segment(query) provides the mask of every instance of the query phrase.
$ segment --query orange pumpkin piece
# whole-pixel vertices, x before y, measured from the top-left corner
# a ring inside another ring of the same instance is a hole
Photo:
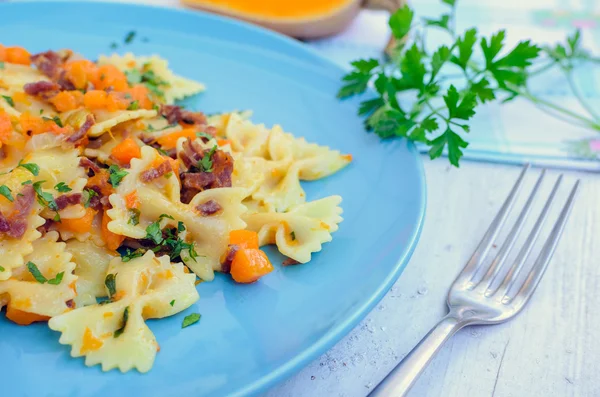
[[[63,112],[76,109],[83,105],[84,101],[84,96],[82,92],[73,90],[74,91],[62,91],[57,94],[50,99],[49,102],[52,103],[59,112]]]
[[[25,105],[25,106],[29,106],[32,104],[31,103],[28,96],[25,92],[20,91],[16,92],[12,95],[12,98],[15,103],[19,103]]]
[[[19,64],[24,65],[30,65],[31,62],[30,57],[30,53],[22,47],[7,47],[5,50],[5,61],[9,63]]]
[[[1,44],[0,45],[0,62],[5,62],[7,57],[6,52],[6,47]]]
[[[230,232],[229,239],[230,239],[229,243],[237,245],[239,248],[258,249],[259,247],[258,233],[248,230],[240,229],[242,230],[233,230]]]
[[[183,137],[192,139],[196,139],[196,130],[192,128],[187,128],[161,137],[157,139],[157,143],[164,149],[169,150],[167,149],[172,149],[176,147],[176,144],[179,138]]]
[[[232,143],[231,140],[227,139],[218,139],[217,141],[217,145],[220,146],[224,146]]]
[[[103,239],[106,243],[107,248],[111,250],[115,250],[121,245],[125,238],[125,236],[119,235],[112,232],[108,229],[107,225],[111,220],[105,211],[102,218],[101,234]]]
[[[97,76],[92,82],[95,88],[102,90],[109,88],[111,88],[116,91],[124,91],[128,88],[128,84],[126,75],[116,67],[113,65],[103,65],[98,68]]]
[[[263,276],[273,271],[273,267],[265,253],[258,249],[254,248],[238,250],[231,264],[230,272],[233,279],[239,283],[251,283],[256,281]]]
[[[86,213],[83,217],[74,219],[61,219],[61,227],[73,232],[78,233],[85,233],[91,230],[96,211],[91,208],[87,208]]]
[[[105,91],[101,90],[90,90],[85,93],[84,98],[84,106],[89,109],[92,110],[102,109],[106,108],[107,104],[107,99],[108,95]]]
[[[107,196],[111,195],[114,191],[113,187],[109,181],[109,173],[105,170],[101,170],[100,172],[95,174],[94,176],[89,178],[86,186],[91,187],[95,186],[99,188],[100,192],[103,196]]]
[[[4,139],[8,139],[12,131],[12,125],[11,120],[9,115],[4,113],[0,113],[0,141],[4,142]]]
[[[13,308],[10,303],[7,305],[6,317],[17,324],[22,325],[29,325],[35,322],[47,321],[50,317],[28,312]]]
[[[137,194],[137,193],[136,189],[125,196],[126,206],[127,208],[131,209],[135,209],[139,208],[140,204]]]
[[[126,98],[124,93],[118,92],[113,91],[108,94],[106,104],[106,109],[111,112],[127,109],[131,102],[130,100]]]
[[[147,87],[143,84],[137,84],[130,88],[125,91],[131,96],[132,101],[137,101],[139,109],[148,109],[146,110],[152,109],[154,103],[150,100],[149,95],[150,93]]]
[[[116,146],[112,149],[111,153],[111,157],[117,161],[122,165],[129,164],[132,158],[141,158],[141,152],[140,148],[135,141],[131,138],[127,138],[122,141]]]
[[[88,82],[96,80],[98,72],[97,66],[92,62],[88,60],[73,60],[75,61],[70,61],[65,64],[64,67],[66,74],[66,78],[74,85],[76,89],[83,89],[87,88]]]
[[[67,134],[72,131],[72,127],[68,126],[60,127],[54,120],[50,119],[44,119],[44,118],[32,115],[28,112],[22,112],[19,118],[20,125],[22,130],[24,134],[35,135],[48,132],[59,135],[60,134]]]
[[[100,339],[94,336],[90,328],[86,326],[82,340],[82,345],[80,349],[80,354],[84,355],[86,353],[91,351],[95,351],[99,349],[103,346],[104,342]]]

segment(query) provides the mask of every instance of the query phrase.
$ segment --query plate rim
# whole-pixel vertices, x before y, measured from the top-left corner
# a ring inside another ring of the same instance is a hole
[[[415,158],[418,181],[421,188],[419,194],[421,199],[418,205],[418,218],[409,238],[409,242],[396,262],[387,277],[379,284],[374,292],[365,298],[358,308],[354,309],[344,320],[334,326],[326,333],[309,347],[300,351],[267,375],[262,376],[244,385],[229,395],[238,397],[254,395],[262,393],[279,384],[304,368],[312,361],[318,358],[351,332],[373,309],[387,293],[400,276],[410,261],[421,235],[425,219],[427,203],[427,189],[424,163],[414,144],[405,140],[409,153]],[[159,5],[113,1],[88,0],[84,1],[70,0],[20,0],[0,3],[0,9],[5,7],[26,8],[42,3],[63,6],[70,4],[75,4],[79,7],[109,6],[116,7],[152,9],[156,12],[166,12],[175,17],[179,14],[201,19],[206,18],[225,25],[232,24],[243,29],[248,29],[260,35],[266,36],[275,41],[279,41],[315,58],[331,67],[344,71],[343,66],[323,56],[319,52],[297,40],[282,34],[242,20],[189,7],[182,8]]]

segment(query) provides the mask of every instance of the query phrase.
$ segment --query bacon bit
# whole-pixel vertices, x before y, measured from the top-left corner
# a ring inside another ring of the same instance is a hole
[[[27,229],[27,218],[33,206],[34,200],[34,191],[32,185],[26,185],[16,197],[15,199],[12,213],[7,218],[0,212],[0,233],[4,233],[10,237],[15,238],[21,238]]]
[[[176,124],[182,122],[189,125],[190,124],[205,125],[207,121],[205,115],[201,112],[192,112],[184,110],[180,107],[175,105],[162,105],[160,109],[160,114],[168,120],[169,124]]]
[[[299,262],[291,258],[286,258],[282,263],[283,266],[287,266],[299,264],[302,262]]]
[[[237,253],[240,248],[237,244],[229,244],[226,250],[221,257],[221,272],[225,273],[229,273],[231,268],[231,263],[232,263],[236,253]]]
[[[82,140],[82,138],[86,137],[88,130],[95,124],[95,120],[93,115],[92,114],[88,114],[84,123],[80,126],[78,130],[67,138],[67,141],[70,142],[75,143],[81,140]]]
[[[196,205],[196,210],[199,211],[202,216],[210,216],[215,214],[222,210],[222,207],[214,200],[210,200],[206,202],[197,206]]]
[[[58,196],[55,200],[58,210],[63,210],[64,208],[82,203],[82,194],[80,193],[73,193],[69,194],[66,194]]]
[[[170,161],[164,160],[160,165],[154,166],[150,169],[146,170],[140,174],[140,180],[145,183],[150,182],[168,173],[173,171]]]
[[[104,344],[102,340],[94,336],[90,328],[86,326],[84,333],[82,341],[82,345],[80,350],[80,354],[83,355],[91,351],[95,351],[101,348]]]
[[[75,308],[75,304],[73,300],[71,299],[65,302],[66,306],[70,309],[74,309]]]
[[[140,203],[137,195],[137,191],[135,190],[125,196],[126,206],[127,208],[132,209],[137,209],[140,207]]]
[[[42,96],[42,94],[47,94],[51,92],[53,97],[59,91],[61,87],[57,84],[53,82],[43,81],[37,81],[39,82],[29,83],[25,84],[23,88],[26,93],[33,96]],[[46,97],[46,95],[43,96]]]
[[[100,171],[100,167],[95,163],[93,161],[86,157],[81,157],[79,162],[79,166],[85,169],[89,172],[90,170],[94,172],[95,173],[99,173]]]
[[[100,196],[110,196],[114,191],[113,187],[109,181],[109,173],[103,169],[99,169],[94,176],[89,178],[86,186],[89,188],[93,188]]]
[[[31,58],[32,63],[36,66],[38,70],[48,77],[54,80],[59,79],[61,71],[61,65],[64,59],[57,52],[51,51],[47,51],[42,53],[32,55]]]

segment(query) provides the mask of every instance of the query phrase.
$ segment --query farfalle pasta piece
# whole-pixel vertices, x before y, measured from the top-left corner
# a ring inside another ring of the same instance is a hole
[[[244,216],[248,229],[258,232],[260,245],[276,244],[281,253],[301,263],[310,261],[312,253],[320,251],[323,243],[332,241],[331,233],[337,231],[339,223],[344,219],[340,216],[343,210],[339,206],[342,200],[340,196],[330,196],[325,198],[299,205],[284,213],[251,213]]]
[[[19,237],[12,237],[7,233],[0,233],[0,280],[7,280],[12,274],[12,270],[25,264],[24,257],[33,252],[33,241],[37,240],[42,234],[36,229],[46,222],[40,215],[41,207],[34,197],[33,187],[21,185],[33,176],[30,172],[20,167],[0,176],[0,184],[6,187],[11,193],[13,201],[9,201],[6,197],[0,195],[0,212],[6,217],[15,212],[18,205],[24,208],[29,208],[26,214],[19,214],[19,218],[18,222],[25,225],[23,234]],[[27,190],[27,196],[19,196],[17,195],[26,190]]]
[[[268,152],[267,148],[270,131],[262,124],[257,125],[248,120],[243,119],[238,115],[233,113],[229,116],[225,132],[227,139],[231,141],[231,145],[234,151],[241,152],[244,156],[253,157],[259,157],[268,158]]]
[[[195,250],[199,256],[194,259],[184,249],[181,256],[185,263],[202,279],[209,281],[214,278],[214,270],[221,270],[220,256],[227,250],[229,231],[246,228],[240,216],[247,210],[241,203],[246,194],[243,188],[220,188],[207,190],[199,193],[187,204],[180,202],[180,185],[175,173],[171,172],[146,182],[142,179],[142,174],[168,160],[151,147],[146,146],[141,149],[141,159],[132,159],[128,175],[121,182],[114,193],[109,199],[113,209],[106,211],[111,220],[108,224],[108,228],[111,232],[132,238],[141,239],[146,237],[146,228],[157,220],[164,214],[161,224],[161,228],[170,224],[176,227],[178,221],[182,221],[186,228],[185,241],[195,244]],[[140,204],[139,209],[140,215],[135,225],[130,221],[131,213],[125,198],[131,194],[135,194]],[[221,208],[217,212],[209,216],[202,216],[197,207],[212,200]]]
[[[151,250],[143,256],[123,263],[119,257],[112,260],[108,269],[109,279],[113,279],[115,288],[110,303],[83,307],[53,318],[49,322],[49,328],[62,333],[59,343],[71,345],[71,356],[76,357],[85,356],[85,363],[89,366],[100,364],[104,372],[117,367],[122,373],[134,368],[141,372],[148,372],[153,364],[158,347],[155,337],[144,320],[154,318],[162,318],[176,314],[192,305],[199,297],[195,287],[195,275],[186,272],[183,265],[179,263],[171,263],[168,256],[156,257]]]
[[[202,84],[175,74],[168,68],[168,61],[156,55],[150,56],[136,56],[131,53],[127,53],[123,55],[113,54],[109,56],[99,56],[99,64],[110,64],[115,66],[122,71],[131,73],[133,71],[142,77],[146,73],[150,72],[154,83],[162,93],[162,98],[166,104],[172,104],[177,100],[193,95],[197,94],[205,90],[205,86]]]
[[[104,283],[109,264],[117,255],[115,252],[98,246],[91,241],[83,241],[71,240],[66,243],[66,251],[72,254],[76,267],[74,272],[77,277],[76,287],[77,295],[74,299],[75,305],[77,308],[97,303],[97,298],[107,297]]]
[[[43,150],[37,150],[29,154],[23,159],[23,163],[29,163],[36,164],[39,168],[39,176],[29,175],[33,181],[46,181],[40,186],[55,196],[61,195],[54,188],[58,183],[62,183],[71,189],[68,193],[73,194],[82,193],[87,182],[85,170],[79,166],[80,158],[78,149],[66,149],[59,147],[55,147]],[[60,219],[75,219],[80,218],[85,215],[85,207],[81,204],[67,206],[67,207],[59,211]],[[53,218],[54,212],[47,208],[43,212],[46,218]]]
[[[93,137],[98,137],[119,124],[133,120],[147,118],[152,118],[158,115],[156,110],[150,110],[140,109],[138,110],[125,110],[112,112],[104,111],[96,111],[95,113],[96,123],[88,130],[88,136]]]
[[[71,261],[72,255],[65,251],[65,243],[57,241],[59,235],[55,232],[49,232],[43,237],[33,242],[33,252],[25,257],[26,264],[14,270],[11,278],[0,282],[0,295],[6,294],[9,298],[7,316],[17,322],[24,324],[37,320],[41,320],[62,314],[69,309],[67,302],[75,298],[75,282],[77,278],[73,273],[76,264]],[[40,273],[34,277],[34,272]]]
[[[63,241],[68,241],[75,240],[79,242],[92,242],[99,247],[103,247],[105,244],[101,231],[102,217],[102,212],[97,212],[94,216],[90,230],[85,232],[77,231],[65,227],[63,222],[54,222],[49,226],[49,230],[57,231]]]
[[[5,62],[3,68],[0,68],[0,76],[1,86],[6,89],[11,93],[23,91],[23,86],[28,83],[32,83],[40,81],[49,81],[48,77],[47,77],[37,70],[29,66]]]

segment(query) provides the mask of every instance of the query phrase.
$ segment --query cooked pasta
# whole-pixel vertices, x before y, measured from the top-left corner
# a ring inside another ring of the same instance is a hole
[[[135,369],[143,373],[151,369],[160,345],[144,320],[172,316],[192,306],[198,299],[197,280],[212,281],[218,271],[238,283],[252,283],[275,269],[260,247],[272,243],[294,263],[305,263],[330,240],[342,221],[341,196],[332,196],[308,202],[301,181],[325,178],[350,164],[351,156],[288,134],[280,127],[252,123],[250,111],[222,113],[209,116],[177,106],[176,101],[203,92],[204,85],[175,74],[159,56],[109,55],[92,62],[68,50],[52,51],[31,55],[25,49],[14,47],[9,52],[0,44],[0,275],[0,309],[6,308],[6,318],[21,325],[47,321],[50,328],[61,333],[59,343],[70,345],[72,357],[84,356],[86,365],[100,364],[105,371],[116,368],[123,372]],[[183,320],[183,328],[199,319],[198,315]]]

